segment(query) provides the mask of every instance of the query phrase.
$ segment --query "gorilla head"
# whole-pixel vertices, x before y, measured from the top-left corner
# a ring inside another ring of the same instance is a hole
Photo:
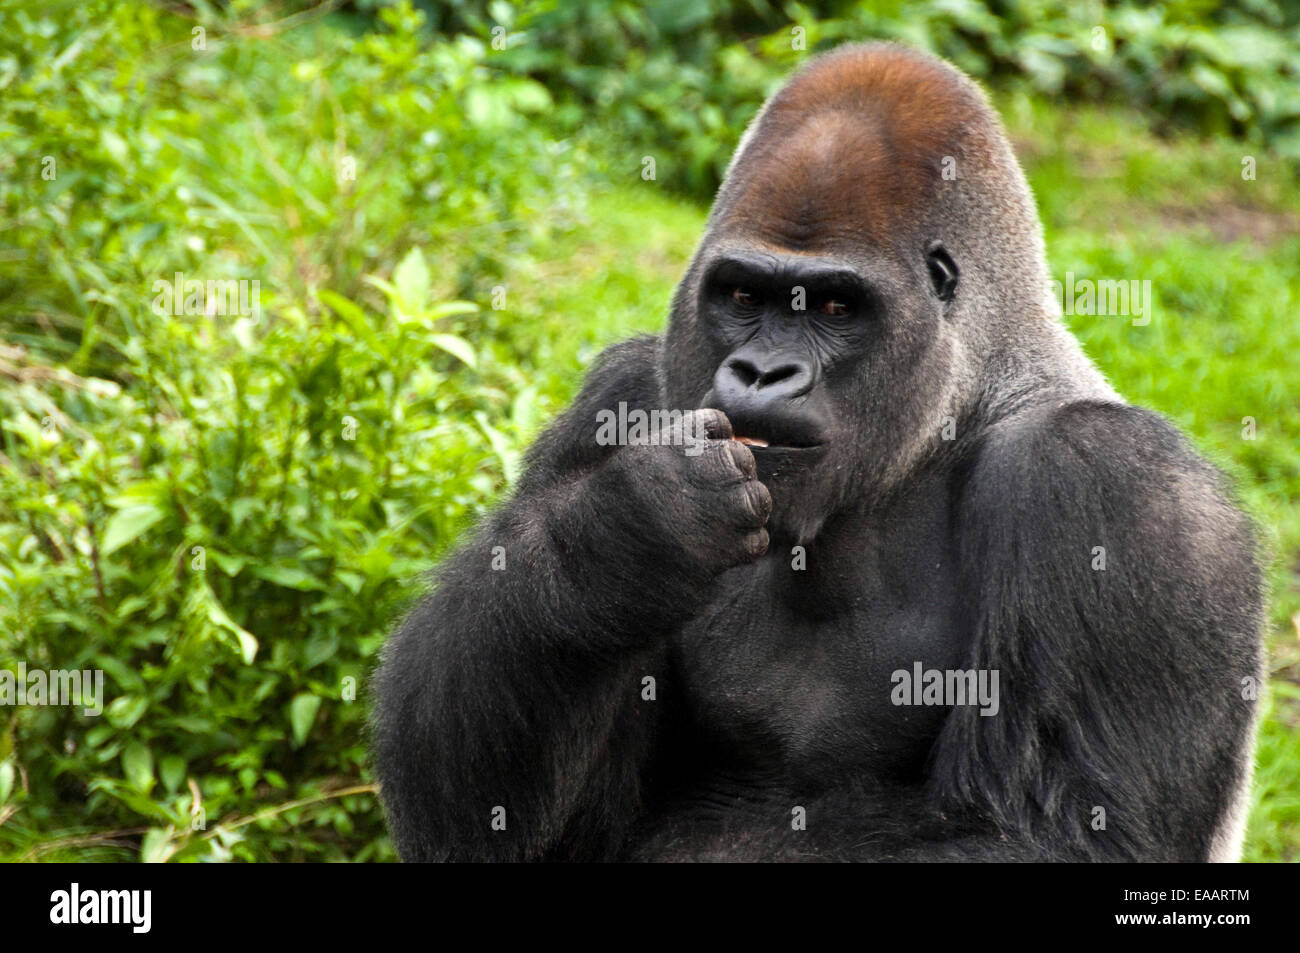
[[[974,83],[942,62],[898,46],[849,46],[814,61],[768,103],[742,139],[714,205],[705,236],[675,297],[662,370],[669,407],[717,407],[731,420],[736,436],[749,445],[776,504],[769,526],[774,539],[806,541],[843,505],[877,499],[941,443],[945,418],[951,418],[950,440],[975,408],[1010,400],[1015,371],[1009,366],[1010,338],[1054,335],[1042,306],[1047,285],[1040,229],[1029,190],[994,113]],[[1021,328],[1000,326],[1002,314],[1017,314]],[[1033,353],[1021,340],[1014,353]],[[989,394],[990,380],[1007,385]]]

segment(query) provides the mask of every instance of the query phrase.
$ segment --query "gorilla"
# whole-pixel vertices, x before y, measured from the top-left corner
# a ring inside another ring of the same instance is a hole
[[[613,345],[596,362],[575,402],[535,442],[516,490],[440,568],[434,588],[391,636],[375,677],[374,756],[390,830],[402,860],[920,860],[1201,861],[1237,858],[1247,802],[1261,663],[1262,588],[1251,524],[1231,502],[1222,478],[1160,415],[1126,404],[1085,356],[1050,304],[1042,234],[1033,199],[997,116],[976,84],[942,61],[895,45],[848,45],[811,61],[765,105],[740,142],[662,334]]]

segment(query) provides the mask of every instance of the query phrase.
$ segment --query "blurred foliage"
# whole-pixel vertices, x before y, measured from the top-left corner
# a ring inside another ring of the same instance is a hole
[[[143,3],[53,0],[0,7],[0,669],[103,669],[107,710],[93,719],[76,707],[0,707],[0,858],[391,859],[365,762],[366,679],[390,623],[421,587],[421,575],[517,474],[520,449],[542,420],[567,400],[592,353],[634,329],[658,327],[670,286],[700,228],[700,212],[639,179],[641,155],[656,156],[659,184],[701,197],[714,186],[738,134],[775,82],[810,52],[850,38],[896,37],[947,55],[1000,89],[1022,126],[1053,130],[1035,149],[1065,141],[1034,181],[1061,265],[1133,275],[1167,268],[1170,314],[1213,314],[1213,323],[1159,325],[1161,338],[1096,327],[1077,329],[1124,389],[1174,415],[1233,468],[1286,560],[1300,550],[1296,414],[1285,410],[1295,297],[1295,241],[1264,257],[1243,250],[1228,278],[1216,243],[1198,236],[1151,258],[1162,220],[1143,244],[1113,240],[1114,205],[1155,190],[1170,156],[1145,144],[1104,190],[1051,164],[1116,136],[1115,128],[1052,127],[1060,97],[1134,102],[1165,125],[1242,138],[1277,156],[1296,151],[1296,5],[1075,5],[1053,2],[786,5],[755,2],[400,3]],[[1300,837],[1294,697],[1278,698],[1261,746],[1260,856],[1287,856]],[[1210,209],[1235,200],[1214,185],[1234,157],[1190,147],[1204,166],[1178,168],[1178,190]],[[204,296],[160,294],[183,281],[258,283],[258,307],[232,315]],[[1243,447],[1235,435],[1243,400],[1273,438]],[[1295,207],[1276,174],[1263,177],[1251,201]],[[1282,582],[1274,624],[1300,609],[1294,582]],[[1088,208],[1093,195],[1101,224],[1073,220]],[[806,29],[807,51],[792,49],[793,26]],[[1094,25],[1106,28],[1106,49],[1093,49]]]
[[[1300,4],[1292,0],[1250,0],[1236,5],[1197,0],[1160,4],[1087,0],[945,0],[809,3],[756,0],[545,0],[515,6],[496,0],[483,4],[446,3],[445,27],[486,35],[503,24],[513,37],[504,57],[514,69],[537,77],[562,96],[561,118],[576,128],[596,110],[606,133],[628,142],[670,169],[670,184],[703,197],[715,190],[730,156],[715,143],[748,121],[768,93],[811,52],[866,39],[896,40],[946,57],[976,77],[1050,97],[1135,104],[1148,108],[1159,125],[1215,135],[1231,135],[1300,158]]]
[[[353,293],[365,274],[414,241],[458,249],[444,259],[443,287],[462,293],[569,218],[556,196],[568,181],[572,201],[580,203],[569,156],[523,118],[549,108],[551,98],[539,83],[495,70],[484,43],[469,37],[429,45],[418,36],[421,17],[407,8],[383,11],[379,31],[353,36],[338,30],[264,31],[229,20],[203,27],[142,4],[94,2],[0,12],[1,141],[5,142],[0,204],[6,227],[0,239],[0,307],[19,318],[8,339],[65,359],[77,371],[118,377],[130,371],[121,358],[141,331],[134,316],[157,276],[202,269],[205,280],[257,276],[286,300],[299,300],[317,286]]]
[[[1300,159],[1300,0],[1180,0],[1155,5],[1141,0],[835,0],[805,3],[788,0],[429,0],[421,4],[431,28],[444,36],[474,36],[488,44],[496,67],[541,81],[556,99],[552,120],[567,133],[580,133],[599,114],[601,141],[619,149],[630,172],[644,155],[653,155],[671,187],[703,199],[712,196],[730,155],[716,143],[746,124],[769,93],[808,55],[851,41],[895,40],[942,56],[996,87],[1073,100],[1118,103],[1145,108],[1157,129],[1230,137]],[[366,19],[385,6],[384,0],[361,0],[346,5]],[[285,7],[247,4],[246,14],[272,19]],[[307,0],[287,4],[300,12],[320,9]]]
[[[430,46],[417,36],[421,17],[408,8],[383,11],[381,29],[358,35],[242,32],[238,23],[215,21],[197,50],[191,22],[147,6],[91,2],[0,13],[0,137],[5,143],[0,204],[0,666],[104,669],[110,706],[100,720],[72,708],[0,708],[0,763],[20,752],[21,784],[7,785],[23,812],[0,827],[0,850],[26,848],[25,832],[150,828],[150,856],[363,858],[389,852],[371,794],[285,809],[322,830],[302,838],[277,815],[251,823],[260,810],[349,789],[363,779],[364,685],[383,634],[439,551],[518,466],[512,406],[526,428],[537,404],[514,361],[494,357],[490,318],[460,296],[488,299],[495,274],[570,219],[581,202],[569,148],[524,121],[550,101],[536,82],[495,72],[472,37]],[[181,280],[259,282],[260,306],[232,315],[207,295],[163,301],[154,283],[169,284]],[[200,805],[207,826],[190,830]]]

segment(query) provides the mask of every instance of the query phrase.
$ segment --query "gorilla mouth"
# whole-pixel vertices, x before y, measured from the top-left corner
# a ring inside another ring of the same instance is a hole
[[[764,450],[776,452],[808,451],[820,449],[822,445],[817,443],[771,442],[763,438],[737,434],[730,439],[749,447],[753,450]]]
[[[710,392],[704,406],[715,408],[726,416],[730,424],[731,439],[749,448],[757,454],[789,453],[822,449],[829,432],[825,414],[815,407],[778,405],[755,406],[754,401],[725,401]]]

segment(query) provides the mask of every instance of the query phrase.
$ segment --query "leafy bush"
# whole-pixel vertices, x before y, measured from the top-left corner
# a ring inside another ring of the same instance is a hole
[[[4,154],[0,297],[5,343],[0,344],[0,668],[104,670],[107,708],[99,719],[75,707],[0,707],[0,850],[17,856],[110,855],[138,843],[145,859],[364,858],[392,856],[364,767],[365,680],[385,632],[437,554],[514,473],[520,428],[529,428],[537,403],[491,312],[455,297],[488,298],[490,281],[578,213],[572,154],[524,118],[549,102],[536,82],[493,72],[477,40],[428,44],[409,5],[384,11],[384,31],[356,36],[242,35],[237,22],[213,22],[203,50],[191,47],[193,23],[147,7],[91,2],[55,11],[18,10],[2,18],[0,131],[13,147]],[[417,243],[393,268],[395,250]],[[245,295],[222,296],[220,281]]]
[[[398,248],[429,243],[440,259],[439,284],[451,294],[466,294],[571,216],[558,196],[574,179],[567,157],[523,116],[547,109],[550,97],[540,84],[496,70],[483,43],[470,37],[427,45],[420,15],[405,6],[383,11],[383,31],[355,36],[324,27],[264,36],[231,20],[201,26],[150,7],[97,0],[54,11],[0,13],[0,84],[5,96],[0,132],[9,145],[0,161],[0,207],[9,226],[0,238],[0,308],[14,317],[9,340],[69,361],[76,371],[114,377],[154,280],[180,271],[214,279],[256,278],[286,299],[303,300],[317,286],[355,293],[362,275],[380,268]],[[556,214],[537,215],[539,200]]]
[[[12,384],[0,392],[5,421],[0,495],[13,508],[0,525],[0,663],[46,669],[104,669],[111,702],[99,721],[62,707],[16,709],[4,735],[17,738],[31,797],[26,819],[38,823],[131,827],[143,820],[159,833],[145,846],[160,855],[182,848],[239,856],[325,854],[342,849],[354,835],[373,841],[381,832],[376,813],[356,806],[314,816],[333,831],[302,841],[283,830],[254,849],[241,847],[235,832],[241,817],[283,791],[299,799],[354,785],[363,773],[364,678],[386,627],[411,592],[410,583],[515,466],[515,434],[498,432],[487,420],[509,419],[498,390],[462,379],[478,358],[465,338],[451,332],[477,309],[463,302],[429,306],[430,276],[418,250],[407,257],[385,288],[390,305],[380,317],[329,291],[319,293],[328,310],[310,315],[296,306],[277,308],[274,323],[200,315],[168,318],[133,343],[134,389],[21,363],[0,364]],[[192,833],[191,820],[200,805],[211,824]]]

